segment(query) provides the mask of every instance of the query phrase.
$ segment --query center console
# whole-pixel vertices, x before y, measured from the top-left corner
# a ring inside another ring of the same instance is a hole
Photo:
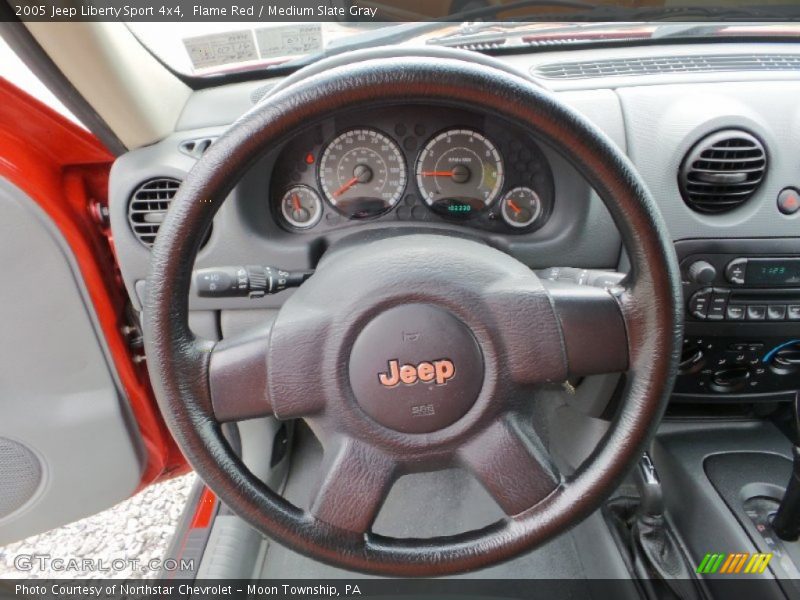
[[[740,402],[791,401],[800,385],[800,239],[775,238],[769,239],[683,240],[675,243],[681,267],[686,316],[685,337],[680,369],[672,402]]]
[[[800,387],[800,238],[766,238],[758,239],[689,239],[675,243],[681,270],[685,318],[685,335],[680,367],[670,407],[651,451],[663,483],[666,511],[684,543],[705,588],[711,597],[728,597],[735,592],[761,598],[797,597],[800,593],[800,543],[778,526],[774,516],[782,511],[795,526],[800,519],[796,503],[782,501],[792,496],[785,491],[792,474],[800,471],[800,404],[796,400]],[[764,560],[764,568],[746,570],[745,560],[756,560]],[[707,410],[710,403],[729,403],[725,410]],[[793,425],[788,425],[784,415],[794,412]],[[800,494],[799,478],[794,493]]]
[[[661,426],[652,450],[652,455],[662,481],[667,513],[686,546],[694,568],[712,598],[752,598],[783,600],[799,597],[800,579],[796,579],[798,572],[798,542],[785,543],[773,533],[771,522],[792,470],[791,445],[782,432],[767,420],[692,420],[668,419]],[[754,555],[760,555],[766,563],[765,568],[746,570]],[[744,563],[741,569],[725,567],[726,559],[736,555]],[[722,562],[709,568],[702,568],[706,556]]]

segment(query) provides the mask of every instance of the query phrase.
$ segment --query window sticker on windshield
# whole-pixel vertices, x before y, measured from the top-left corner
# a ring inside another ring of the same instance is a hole
[[[323,50],[322,23],[313,23],[259,28],[255,32],[260,53],[262,58],[272,58],[311,54]]]
[[[188,38],[184,39],[184,43],[194,68],[199,69],[214,67],[227,64],[244,62],[259,59],[251,30],[237,31],[212,34]]]

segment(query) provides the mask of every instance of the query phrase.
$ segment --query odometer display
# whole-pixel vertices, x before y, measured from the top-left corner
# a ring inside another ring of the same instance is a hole
[[[398,145],[386,135],[376,130],[363,128],[349,130],[336,137],[325,149],[319,163],[319,177],[320,187],[328,202],[341,213],[350,218],[366,218],[379,215],[393,208],[401,198],[405,189],[407,176],[405,159]]]
[[[444,215],[463,218],[472,216],[491,205],[497,197],[503,184],[504,168],[502,159],[495,145],[483,135],[470,129],[454,129],[438,134],[427,143],[420,154],[416,167],[417,184],[424,200],[431,208]]]

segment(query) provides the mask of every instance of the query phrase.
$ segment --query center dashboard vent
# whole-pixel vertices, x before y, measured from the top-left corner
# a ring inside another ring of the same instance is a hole
[[[767,168],[767,155],[762,143],[754,136],[744,131],[735,129],[728,129],[713,133],[703,138],[686,154],[681,165],[678,176],[679,187],[684,200],[691,209],[704,213],[721,213],[734,209],[746,201],[757,191],[764,179]]]
[[[148,180],[140,185],[133,193],[129,204],[128,215],[129,224],[134,234],[141,243],[148,247],[152,247],[161,224],[165,217],[171,202],[180,187],[181,182],[176,179],[167,177]]]

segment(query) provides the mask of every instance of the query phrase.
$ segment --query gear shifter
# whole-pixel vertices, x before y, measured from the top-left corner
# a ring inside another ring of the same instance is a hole
[[[793,405],[793,412],[790,430],[790,438],[792,442],[793,466],[791,476],[787,485],[786,490],[772,524],[777,536],[786,541],[796,541],[800,535],[800,393],[796,393]]]
[[[635,475],[635,481],[640,498],[640,505],[639,512],[640,518],[644,518],[657,519],[663,517],[664,509],[663,493],[659,477],[649,453],[645,452],[639,462],[637,468]]]
[[[636,469],[634,476],[640,499],[640,504],[631,527],[632,549],[635,573],[645,584],[647,598],[678,598],[688,600],[697,600],[701,597],[693,575],[693,571],[666,520],[663,490],[656,468],[649,454],[645,451]]]

